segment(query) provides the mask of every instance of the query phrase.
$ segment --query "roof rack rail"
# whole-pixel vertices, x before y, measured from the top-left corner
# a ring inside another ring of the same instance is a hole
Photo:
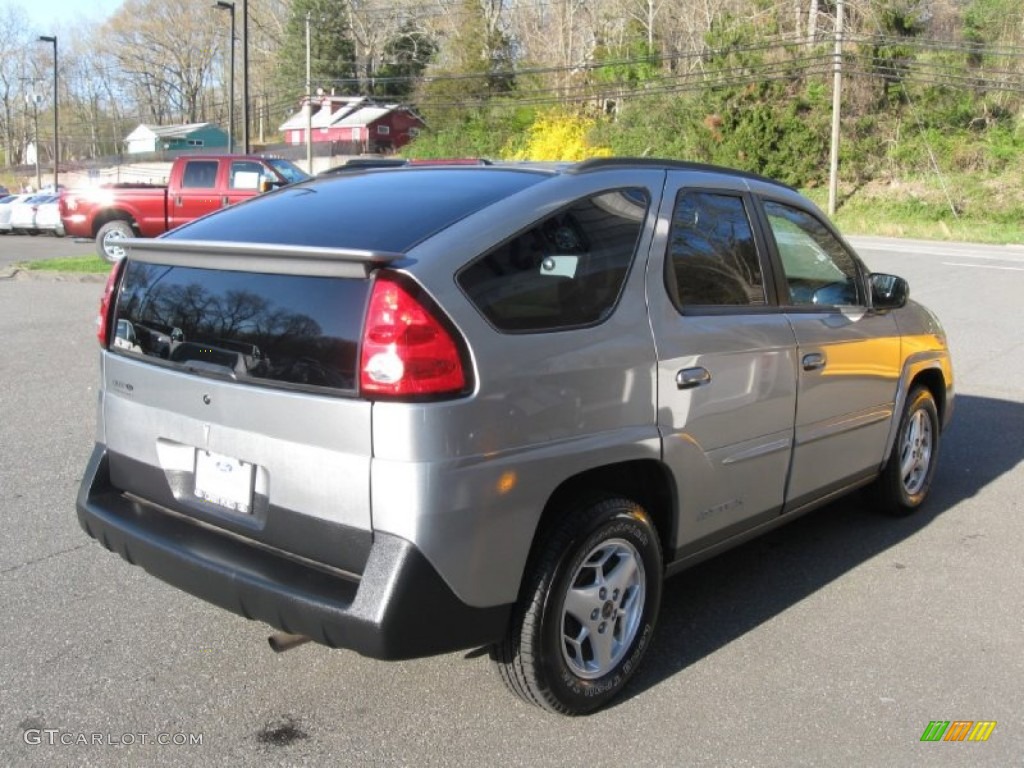
[[[575,174],[580,174],[603,169],[615,168],[638,167],[686,170],[692,171],[721,173],[763,182],[789,189],[793,188],[781,182],[752,172],[717,165],[681,160],[640,157],[610,157],[608,158],[594,158],[583,161],[571,167],[568,172]]]

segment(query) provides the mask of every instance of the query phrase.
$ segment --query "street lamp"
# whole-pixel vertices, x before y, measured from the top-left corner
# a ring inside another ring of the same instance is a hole
[[[234,94],[235,72],[234,68],[235,56],[235,3],[224,0],[217,0],[214,7],[224,10],[230,11],[231,17],[230,66],[230,72],[228,129],[229,147],[229,154],[233,154],[234,150],[233,128],[234,126]]]
[[[58,188],[58,168],[59,146],[58,123],[58,44],[56,35],[51,36],[41,35],[38,39],[39,42],[45,42],[52,43],[53,47],[53,99],[54,121],[54,145],[53,160],[54,164],[53,177],[53,190],[56,195]]]

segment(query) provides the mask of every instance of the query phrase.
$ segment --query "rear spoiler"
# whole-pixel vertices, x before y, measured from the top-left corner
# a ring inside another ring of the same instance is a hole
[[[133,261],[164,265],[197,268],[213,268],[234,271],[311,276],[354,278],[365,278],[375,269],[404,258],[404,254],[394,252],[226,241],[128,238],[116,242]]]

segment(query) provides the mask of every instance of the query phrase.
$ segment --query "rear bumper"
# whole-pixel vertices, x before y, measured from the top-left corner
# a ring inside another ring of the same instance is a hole
[[[259,620],[286,632],[304,635],[326,646],[347,648],[377,659],[405,659],[481,646],[498,640],[504,635],[512,605],[478,608],[466,605],[455,596],[423,555],[407,540],[376,532],[363,574],[352,576],[293,559],[286,555],[127,496],[111,485],[105,448],[97,444],[86,470],[77,499],[77,514],[83,530],[107,548],[169,584],[244,617]]]

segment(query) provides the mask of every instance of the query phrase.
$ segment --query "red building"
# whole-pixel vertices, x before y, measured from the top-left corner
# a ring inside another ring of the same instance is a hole
[[[333,143],[343,153],[353,154],[394,152],[409,142],[424,125],[424,121],[409,108],[398,104],[379,104],[366,97],[330,96],[315,96],[311,103],[304,101],[300,110],[279,127],[287,144],[300,145],[306,144],[307,110],[311,108],[312,143]]]

